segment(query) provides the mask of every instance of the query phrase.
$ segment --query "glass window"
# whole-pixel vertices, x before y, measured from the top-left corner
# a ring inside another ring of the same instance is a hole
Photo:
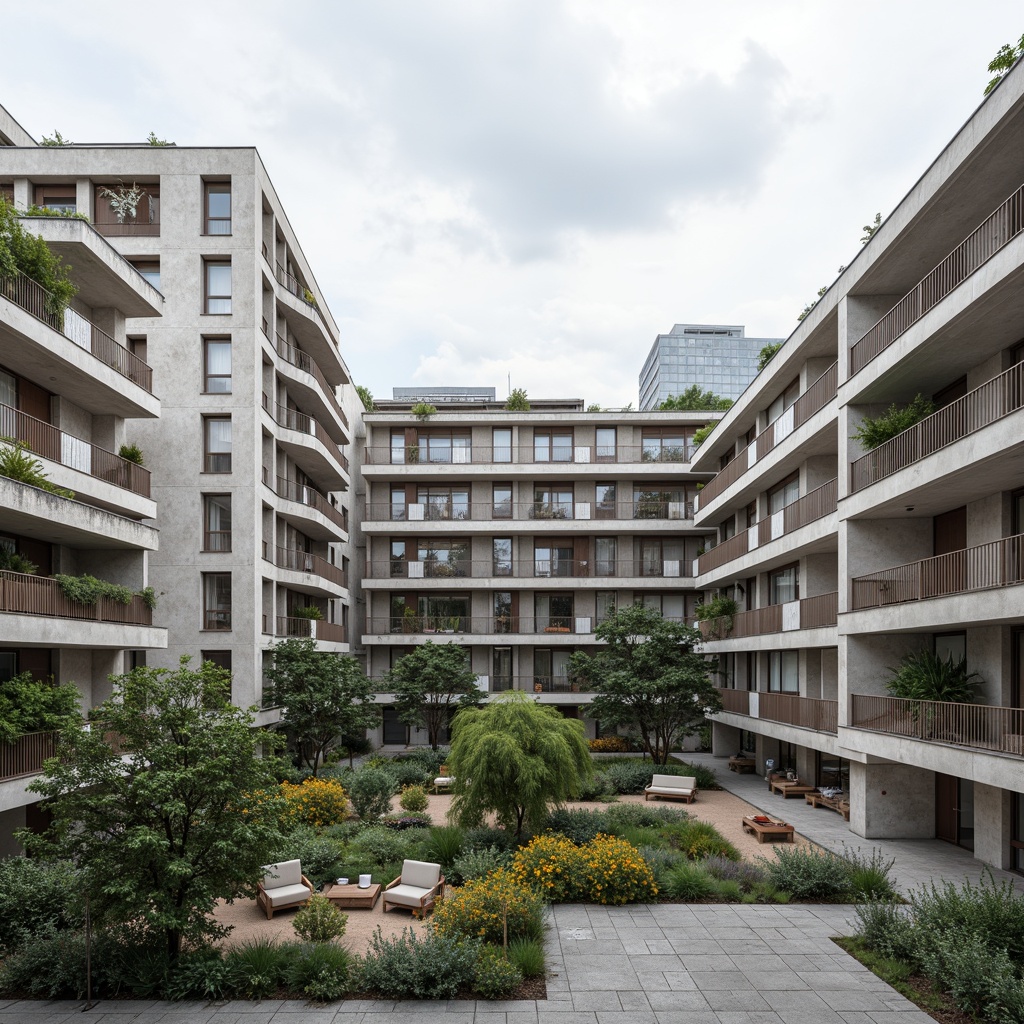
[[[469,596],[424,595],[418,598],[418,613],[423,623],[424,632],[434,632],[448,630],[455,632],[465,632],[469,627]]]
[[[424,562],[424,575],[429,578],[448,577],[466,577],[470,572],[469,550],[467,541],[433,538],[423,538],[417,541],[417,560]]]
[[[568,577],[573,575],[573,547],[571,543],[554,544],[538,540],[535,544],[535,575],[539,577]]]
[[[614,576],[616,572],[616,557],[617,543],[615,537],[598,537],[595,541],[595,576]]]
[[[205,393],[230,393],[232,389],[231,384],[231,340],[227,338],[206,338],[204,342],[205,386]]]
[[[469,434],[454,434],[450,432],[433,432],[429,434],[420,433],[417,458],[408,460],[438,464],[468,464],[472,461],[471,454],[471,438]]]
[[[567,432],[562,431],[556,432],[536,431],[534,437],[534,461],[539,463],[560,462],[571,462],[573,458],[573,435],[571,431]]]
[[[392,540],[390,544],[390,573],[391,577],[405,577],[407,572],[406,561],[407,555],[406,542],[403,540]]]
[[[799,396],[799,377],[788,385],[783,393],[772,402],[766,411],[767,421],[770,424],[780,417],[784,412],[794,404]]]
[[[231,263],[227,261],[206,261],[205,266],[205,314],[230,314],[232,309],[231,302],[232,292]]]
[[[774,487],[768,492],[769,508],[769,513],[773,514],[781,510],[799,498],[800,494],[798,474],[794,474]]]
[[[513,519],[512,496],[512,484],[502,484],[494,484],[492,488],[492,519]]]
[[[35,187],[35,202],[38,206],[65,213],[75,213],[77,209],[77,188],[74,184],[68,185],[50,184],[52,185],[40,185]]]
[[[573,594],[535,594],[535,615],[537,632],[570,632],[573,627]]]
[[[614,615],[617,607],[617,596],[615,592],[604,592],[598,591],[596,594],[596,624],[599,624]]]
[[[231,235],[231,182],[206,183],[205,190],[206,220],[206,233],[212,235]]]
[[[769,690],[773,692],[799,693],[799,651],[775,651],[769,652]]]
[[[656,431],[644,430],[642,441],[642,462],[687,462],[692,452],[692,436],[695,428],[675,428]]]
[[[404,485],[392,487],[390,494],[390,517],[392,521],[404,521],[406,518],[406,493]]]
[[[231,573],[204,573],[203,578],[203,603],[204,621],[203,628],[207,630],[231,630]]]
[[[390,436],[390,462],[394,465],[400,465],[406,462],[405,436],[404,431],[393,431]],[[418,455],[418,446],[415,447]],[[411,458],[410,462],[417,461]],[[410,450],[415,446],[410,445]]]
[[[596,461],[615,461],[616,455],[616,428],[612,427],[599,427],[596,431]]]
[[[495,428],[492,432],[492,454],[493,462],[500,463],[512,463],[512,430],[505,428]]]
[[[616,484],[612,482],[600,482],[595,485],[595,518],[610,519],[616,518]]]
[[[512,576],[512,538],[493,538],[493,576]]]
[[[678,572],[683,573],[683,567],[678,565],[683,559],[683,542],[679,539],[641,538],[640,546],[641,575],[651,577],[659,577],[666,574],[666,562],[676,563],[675,567]]]
[[[231,551],[231,494],[210,494],[203,496],[204,520],[204,543],[203,550],[207,552],[222,552]]]
[[[565,650],[535,649],[534,658],[534,690],[538,692],[570,692],[571,688],[568,674],[570,651]]]
[[[491,691],[502,691],[511,689],[513,685],[512,672],[512,656],[510,647],[494,647],[492,657]]]
[[[0,650],[0,683],[8,682],[18,674],[18,656],[17,651],[11,650]]]
[[[769,574],[769,604],[773,605],[796,601],[799,597],[799,573],[798,566],[793,565],[776,571]]]
[[[513,620],[513,613],[512,592],[495,591],[493,595],[493,615],[494,619],[493,626],[494,632],[503,634],[515,632],[515,624]]]
[[[229,650],[208,650],[201,652],[201,658],[202,662],[211,662],[220,668],[230,672],[232,667],[232,652]]]
[[[934,639],[934,654],[942,660],[951,659],[955,663],[966,657],[966,632],[952,632],[935,634]]]
[[[18,408],[17,378],[7,372],[0,370],[0,404],[14,410]],[[3,429],[3,436],[14,436],[16,432],[12,429]]]
[[[437,487],[419,487],[417,491],[417,503],[424,505],[424,516],[428,521],[462,521],[470,518],[469,492],[467,488]]]
[[[156,289],[160,290],[160,265],[159,261],[130,261],[140,275]]]
[[[204,417],[204,446],[205,458],[204,471],[208,473],[231,473],[232,433],[232,423],[230,417]]]
[[[572,519],[574,515],[573,504],[573,491],[571,486],[555,486],[557,487],[534,488],[534,503],[532,511],[532,519]]]

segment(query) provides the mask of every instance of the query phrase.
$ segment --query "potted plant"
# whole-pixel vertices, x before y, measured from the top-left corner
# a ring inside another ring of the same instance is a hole
[[[736,601],[730,598],[719,596],[709,602],[698,605],[695,609],[695,616],[698,621],[705,624],[706,628],[702,631],[708,639],[724,639],[732,629],[733,617],[738,612],[738,605]]]
[[[127,220],[135,220],[137,215],[137,209],[145,191],[134,183],[131,187],[124,186],[123,181],[118,188],[114,190],[104,187],[100,188],[100,195],[109,201],[110,206],[114,213],[118,223],[122,224]]]

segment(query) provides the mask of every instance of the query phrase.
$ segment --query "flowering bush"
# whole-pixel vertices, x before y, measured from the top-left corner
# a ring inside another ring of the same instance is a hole
[[[539,837],[515,855],[511,874],[518,882],[533,885],[551,902],[584,902],[604,904],[621,904],[654,900],[658,892],[653,873],[636,848],[624,840],[599,834],[594,840],[577,847],[564,837],[554,836]]]
[[[428,806],[428,798],[423,785],[413,784],[405,786],[401,794],[399,802],[402,809],[409,812],[414,813],[425,811]]]
[[[591,752],[611,753],[630,752],[630,743],[626,737],[618,736],[608,736],[589,740],[589,748]]]
[[[284,799],[283,824],[292,826],[302,824],[320,828],[342,821],[348,816],[348,802],[345,790],[337,780],[310,777],[297,786],[286,781],[280,784],[281,795]]]
[[[507,920],[507,934],[509,939],[535,936],[539,933],[543,904],[540,894],[536,888],[522,884],[520,880],[507,870],[499,868],[485,878],[471,880],[461,887],[451,891],[435,905],[433,920],[435,930],[439,933],[458,937],[479,938],[486,942],[502,943],[504,936],[504,925]]]

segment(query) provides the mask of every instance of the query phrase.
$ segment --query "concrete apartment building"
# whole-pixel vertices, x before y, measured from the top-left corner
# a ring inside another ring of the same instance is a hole
[[[361,472],[366,502],[362,525],[366,554],[362,594],[366,619],[362,638],[368,675],[379,679],[411,646],[431,639],[465,646],[484,693],[521,689],[573,716],[585,718],[588,694],[578,692],[566,674],[570,654],[595,645],[594,629],[614,608],[641,600],[674,620],[692,616],[698,597],[690,571],[705,539],[691,518],[698,482],[710,478],[690,473],[694,431],[709,420],[708,413],[585,412],[580,400],[533,400],[529,412],[508,412],[491,389],[395,389],[401,397],[377,403],[377,411],[365,416],[366,438]],[[423,742],[423,736],[407,732],[385,700],[381,742]],[[417,402],[432,403],[439,411],[421,420],[410,411]],[[597,723],[586,722],[591,737]]]
[[[714,722],[715,753],[755,752],[760,773],[768,757],[818,786],[840,785],[849,796],[850,830],[860,837],[942,838],[973,850],[977,859],[1002,868],[1024,871],[1024,187],[1024,67],[1017,66],[979,107],[700,448],[692,469],[719,474],[698,495],[696,526],[717,529],[719,543],[698,559],[696,586],[736,598],[741,608],[726,636],[709,639],[707,649],[720,657],[725,711]],[[888,696],[886,682],[903,655],[923,649],[960,657],[985,680],[974,704],[917,704]],[[869,453],[852,436],[863,419],[920,395],[933,399],[939,411]]]
[[[662,402],[696,384],[721,397],[737,399],[757,374],[759,354],[764,345],[780,343],[783,339],[747,338],[744,326],[733,325],[676,324],[669,333],[657,336],[639,375],[639,408],[643,411],[657,410]]]
[[[161,410],[151,366],[128,344],[128,318],[145,317],[158,324],[165,299],[93,226],[78,219],[32,218],[22,220],[25,230],[38,235],[70,266],[77,294],[63,314],[55,313],[42,286],[22,274],[0,283],[0,437],[25,443],[51,483],[74,493],[73,499],[0,475],[0,547],[18,558],[19,571],[0,571],[0,680],[30,671],[36,678],[75,684],[86,709],[110,695],[109,674],[127,671],[138,659],[167,649],[167,630],[139,595],[127,605],[102,597],[92,606],[75,603],[66,596],[52,576],[89,574],[138,592],[153,582],[150,569],[160,536],[152,524],[156,514],[150,471],[118,456],[119,446],[137,437],[141,425],[157,423]],[[25,783],[55,749],[52,733],[34,733],[0,747],[0,857],[16,852],[12,831],[38,821],[37,797],[26,792]],[[0,107],[0,193],[14,197],[14,179],[7,170],[11,157],[35,143]]]
[[[0,150],[0,184],[21,208],[43,202],[87,214],[93,224],[52,222],[50,230],[78,230],[109,251],[150,300],[135,302],[121,328],[133,353],[151,369],[154,393],[128,431],[129,439],[142,448],[153,485],[141,517],[158,523],[161,544],[149,559],[149,580],[159,595],[156,619],[170,640],[148,663],[174,667],[182,655],[212,660],[232,670],[235,704],[262,704],[266,650],[280,638],[313,635],[325,651],[348,652],[349,449],[355,398],[334,321],[256,149],[103,144],[42,147],[22,143]],[[119,219],[115,201],[134,188],[130,213]],[[278,712],[267,708],[260,721],[275,721]]]

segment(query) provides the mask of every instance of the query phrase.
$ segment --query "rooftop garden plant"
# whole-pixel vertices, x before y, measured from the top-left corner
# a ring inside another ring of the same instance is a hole
[[[883,413],[877,417],[866,417],[851,437],[856,440],[868,451],[873,450],[932,414],[936,411],[936,405],[919,394],[908,404],[901,407],[894,403]]]

